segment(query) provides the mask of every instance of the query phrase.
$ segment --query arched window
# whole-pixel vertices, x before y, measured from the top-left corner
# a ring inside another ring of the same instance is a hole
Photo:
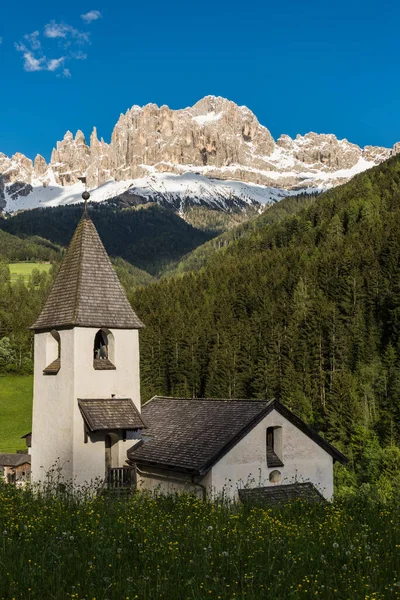
[[[61,341],[59,331],[53,330],[47,333],[46,346],[46,362],[48,366],[44,369],[43,373],[46,375],[57,375],[61,367]]]
[[[114,362],[114,336],[108,329],[102,328],[96,334],[94,340],[93,354],[94,366],[95,370],[106,370],[115,369]]]
[[[282,441],[282,427],[278,426],[267,427],[266,435],[267,465],[269,467],[283,467]]]

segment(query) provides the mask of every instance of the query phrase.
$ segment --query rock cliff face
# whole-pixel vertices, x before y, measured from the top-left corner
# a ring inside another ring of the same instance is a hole
[[[172,110],[166,106],[159,107],[153,104],[142,107],[134,106],[120,117],[113,131],[110,144],[98,139],[96,128],[92,132],[89,145],[80,129],[74,136],[69,130],[53,150],[49,165],[40,154],[33,161],[18,153],[10,158],[0,153],[0,208],[4,208],[10,198],[15,201],[19,196],[28,196],[36,186],[70,186],[76,184],[79,176],[86,174],[90,189],[99,187],[111,179],[117,182],[128,182],[126,189],[135,186],[134,180],[162,173],[181,175],[190,172],[215,179],[233,180],[275,188],[292,192],[307,189],[322,189],[343,183],[355,174],[375,165],[400,151],[400,142],[391,149],[371,146],[362,148],[345,140],[339,140],[332,134],[309,133],[295,138],[283,135],[275,142],[267,128],[261,125],[251,111],[223,98],[207,96],[191,107],[180,110]]]

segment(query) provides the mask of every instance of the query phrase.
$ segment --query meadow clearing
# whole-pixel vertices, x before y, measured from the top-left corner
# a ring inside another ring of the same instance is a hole
[[[49,272],[51,268],[51,263],[35,262],[17,262],[15,263],[9,263],[8,267],[9,266],[11,278],[11,282],[14,283],[17,281],[19,277],[23,277],[24,283],[27,283],[35,268],[41,272]]]
[[[32,410],[33,376],[0,375],[0,452],[7,453],[12,453],[18,450],[26,447],[25,440],[21,439],[21,435],[28,433],[31,429]]]
[[[139,492],[128,500],[106,497],[85,498],[76,496],[35,495],[30,491],[0,484],[0,598],[7,600],[51,599],[130,600],[223,600],[312,598],[350,600],[383,600],[400,598],[400,528],[399,503],[381,504],[360,496],[341,503],[310,505],[298,501],[285,507],[266,510],[238,505],[205,502],[188,495],[177,497],[151,497]]]

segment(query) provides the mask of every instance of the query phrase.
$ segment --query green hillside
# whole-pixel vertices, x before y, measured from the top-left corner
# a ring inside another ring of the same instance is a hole
[[[173,212],[155,205],[138,209],[131,208],[122,210],[119,206],[108,203],[90,205],[90,215],[110,256],[119,257],[152,275],[157,275],[190,251],[215,236],[216,232],[204,231],[191,226]],[[22,238],[26,236],[41,236],[54,244],[67,246],[82,215],[82,205],[75,205],[25,211],[7,219],[0,219],[0,234],[9,233]],[[0,255],[2,254],[0,236]],[[36,251],[35,258],[40,258]]]
[[[31,262],[18,262],[16,263],[9,263],[10,274],[12,283],[15,283],[19,277],[23,278],[24,282],[28,282],[34,271],[36,269],[40,272],[44,272],[48,273],[52,267],[51,263]]]
[[[6,227],[7,221],[0,218],[0,259],[9,262],[46,262],[59,260],[60,254],[60,248],[55,244],[50,242],[46,239],[37,236],[25,237],[21,238],[2,230],[2,227]]]
[[[32,376],[0,376],[0,452],[11,453],[17,450],[26,448],[25,440],[21,440],[21,436],[26,434],[31,430],[32,408],[33,380]]]
[[[197,271],[204,267],[214,254],[218,252],[220,257],[230,244],[240,239],[247,237],[259,229],[261,225],[271,225],[279,222],[291,215],[296,214],[304,208],[312,204],[319,196],[308,194],[299,194],[298,196],[292,197],[288,197],[270,206],[263,212],[261,216],[251,218],[240,224],[222,233],[216,237],[199,246],[183,257],[178,263],[171,266],[165,274],[168,276],[180,275],[188,272]]]
[[[356,177],[347,184],[326,193],[297,214],[274,224],[266,223],[263,216],[253,222],[251,233],[232,243],[224,252],[215,252],[201,271],[159,282],[133,294],[132,301],[146,327],[141,338],[142,391],[145,399],[154,394],[235,397],[277,397],[303,417],[350,456],[349,482],[381,481],[382,486],[399,475],[394,466],[400,462],[400,328],[400,158],[393,158],[380,166]]]

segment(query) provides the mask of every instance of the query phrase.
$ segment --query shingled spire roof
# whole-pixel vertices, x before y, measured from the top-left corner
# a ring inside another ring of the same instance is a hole
[[[144,326],[132,309],[95,227],[86,211],[79,223],[68,248],[55,281],[41,313],[31,329],[39,331],[72,327],[99,327],[129,329],[138,329]]]

